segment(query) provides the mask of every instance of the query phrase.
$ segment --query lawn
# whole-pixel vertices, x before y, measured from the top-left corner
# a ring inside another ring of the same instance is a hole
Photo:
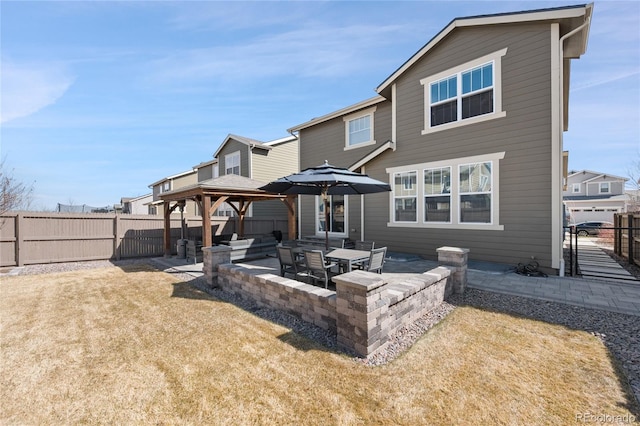
[[[78,423],[151,424],[573,424],[581,413],[627,417],[637,412],[608,352],[599,339],[590,334],[546,323],[470,307],[459,307],[395,361],[380,367],[367,367],[342,354],[334,353],[286,328],[260,318],[229,303],[217,300],[170,275],[142,265],[41,275],[6,277],[0,282],[1,342],[0,424],[73,424]]]

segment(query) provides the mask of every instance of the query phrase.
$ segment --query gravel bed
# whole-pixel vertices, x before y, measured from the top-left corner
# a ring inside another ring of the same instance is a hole
[[[367,358],[358,357],[346,352],[338,346],[335,332],[324,330],[285,312],[259,306],[253,302],[221,290],[209,288],[204,277],[196,278],[188,274],[176,273],[176,277],[221,300],[231,303],[260,317],[281,325],[316,342],[328,350],[350,356],[357,363],[370,366],[384,365],[396,358],[406,350],[428,330],[437,324],[457,307],[465,305],[513,314],[550,323],[562,325],[572,329],[586,331],[599,338],[618,362],[618,368],[626,377],[636,400],[640,405],[640,317],[509,295],[495,293],[474,289],[467,289],[464,295],[455,295],[410,325],[404,327],[393,335],[389,344],[381,350]],[[155,264],[152,259],[134,259],[121,261],[100,261],[61,263],[41,265],[31,265],[20,268],[18,274],[38,274],[106,267],[115,267],[143,263],[163,269],[161,265]]]

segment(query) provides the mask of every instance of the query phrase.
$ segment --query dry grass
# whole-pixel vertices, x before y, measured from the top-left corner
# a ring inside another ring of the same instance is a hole
[[[116,423],[213,424],[572,424],[579,413],[630,416],[629,398],[602,343],[587,333],[512,316],[465,307],[458,308],[401,357],[387,366],[371,368],[326,350],[288,330],[200,292],[168,275],[143,266],[125,268],[110,268],[54,274],[3,278],[0,284],[1,339],[0,424]]]

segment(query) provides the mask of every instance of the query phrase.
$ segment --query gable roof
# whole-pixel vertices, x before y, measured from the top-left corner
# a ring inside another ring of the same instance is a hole
[[[568,177],[572,177],[581,174],[588,174],[595,175],[581,182],[587,182],[604,177],[610,177],[616,180],[628,181],[628,178],[618,176],[606,173],[598,172],[590,170],[579,170],[581,171],[576,171],[569,174]]]
[[[266,150],[271,150],[272,148],[263,142],[253,139],[237,135],[232,134],[228,134],[228,135],[222,143],[212,157],[217,158],[220,152],[229,141],[233,140],[241,143],[246,145],[251,148],[255,147],[260,148]]]
[[[314,118],[306,122],[288,129],[286,130],[291,133],[292,133],[311,126],[348,114],[371,106],[387,100],[383,97],[379,95],[366,100],[319,117]]]
[[[455,18],[443,29],[377,87],[376,91],[385,97],[389,96],[387,92],[392,84],[408,69],[423,57],[448,35],[457,28],[485,25],[508,24],[541,21],[561,21],[561,34],[566,34],[590,18],[593,5],[593,3],[586,5],[577,5],[562,7],[515,12]],[[589,30],[588,25],[584,30],[581,42],[580,54],[585,53]]]
[[[162,183],[166,181],[172,180],[180,177],[195,173],[197,171],[192,168],[193,169],[183,172],[170,176],[166,177],[155,182],[147,186],[151,188]]]

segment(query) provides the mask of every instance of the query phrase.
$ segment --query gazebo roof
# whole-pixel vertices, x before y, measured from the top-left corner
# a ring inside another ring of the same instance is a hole
[[[231,174],[203,181],[174,190],[165,192],[158,196],[165,201],[175,201],[193,198],[197,196],[209,195],[213,197],[228,196],[231,201],[236,201],[242,199],[260,200],[263,199],[281,199],[286,197],[266,192],[257,188],[263,187],[265,183],[241,176]]]

